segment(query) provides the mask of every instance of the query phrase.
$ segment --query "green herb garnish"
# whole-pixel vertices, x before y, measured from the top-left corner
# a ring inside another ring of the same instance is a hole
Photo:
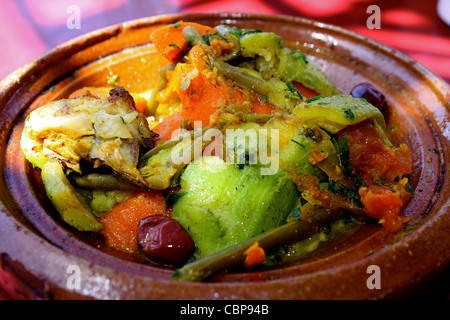
[[[439,152],[440,151],[434,148],[430,149],[427,150],[438,154]]]
[[[262,30],[258,28],[259,29],[239,29],[236,27],[234,25],[229,33],[239,38],[247,34],[256,33],[261,33],[262,31]]]
[[[210,40],[213,38],[224,39],[224,37],[223,36],[218,33],[220,32],[216,32],[214,33],[210,33],[203,35],[203,38],[206,44],[209,45],[210,45]]]
[[[415,193],[414,188],[408,183],[406,183],[405,188],[407,191],[414,195]]]
[[[267,101],[267,97],[265,94],[263,97],[262,104],[265,105],[266,105]]]
[[[306,65],[307,63],[308,65],[308,61],[307,56],[298,49],[296,50],[292,50],[290,51],[290,55],[295,59],[302,59]]]
[[[172,43],[168,45],[170,46],[168,47],[174,47],[172,48],[180,49],[180,47],[174,43]]]
[[[297,144],[304,149],[306,149],[306,147],[304,145],[297,141],[293,139],[291,139],[291,141]]]
[[[351,163],[349,155],[348,142],[346,137],[344,136],[343,135],[338,143],[336,140],[334,140],[337,144],[339,149],[338,156],[340,163],[341,168],[345,176],[350,177],[353,169],[353,167]]]
[[[114,86],[118,86],[119,85],[118,80],[119,80],[119,76],[117,75],[113,75],[108,79],[108,83]]]
[[[175,28],[179,28],[180,27],[182,22],[184,21],[181,20],[167,27],[169,29]]]
[[[166,207],[169,208],[175,204],[180,198],[187,194],[187,192],[185,191],[179,191],[167,196],[165,196],[166,203]]]
[[[290,91],[298,96],[299,99],[303,99],[303,96],[302,95],[296,87],[289,81],[287,81],[286,84]]]
[[[350,120],[354,120],[355,116],[353,112],[350,108],[345,108],[343,109],[344,113],[344,117],[350,119]]]
[[[334,181],[333,179],[329,179],[329,183],[327,189],[333,193],[342,195],[346,197],[352,202],[359,207],[362,208],[364,207],[359,194],[359,189],[362,185],[366,185],[365,184],[362,180],[363,179],[356,179],[353,181],[353,185],[349,185],[349,186],[343,184],[338,181]]]
[[[309,103],[313,101],[319,100],[320,99],[324,97],[324,95],[322,94],[314,97],[312,97],[308,99],[306,99],[306,102]]]

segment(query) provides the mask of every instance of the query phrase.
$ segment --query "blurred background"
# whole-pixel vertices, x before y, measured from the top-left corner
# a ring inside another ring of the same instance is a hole
[[[450,0],[227,0],[70,0],[0,0],[0,81],[13,71],[37,58],[56,46],[78,36],[100,28],[130,20],[156,15],[175,13],[215,13],[219,12],[279,14],[303,17],[329,24],[337,25],[361,34],[394,48],[408,55],[445,80],[450,83]],[[379,22],[369,18],[376,12],[368,10],[371,5],[379,9]],[[8,298],[0,287],[0,300]],[[446,290],[447,300],[450,298]]]
[[[408,55],[450,83],[450,27],[440,17],[446,16],[450,22],[450,0],[272,0],[95,0],[0,0],[0,13],[0,81],[16,69],[33,60],[59,44],[78,36],[96,29],[134,19],[155,15],[183,12],[236,12],[247,13],[280,14],[303,17],[343,27],[359,33],[399,50]],[[374,5],[379,8],[380,18],[377,22],[370,18],[374,12],[367,9]],[[442,14],[438,15],[438,1]]]

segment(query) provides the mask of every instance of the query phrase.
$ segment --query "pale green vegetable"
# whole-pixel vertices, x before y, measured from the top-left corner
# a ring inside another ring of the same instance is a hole
[[[203,157],[200,161],[196,161],[189,165],[181,176],[180,191],[184,194],[175,204],[173,208],[173,217],[184,226],[196,244],[195,258],[202,258],[253,237],[285,223],[286,219],[297,199],[298,195],[296,188],[286,171],[280,169],[275,175],[261,175],[259,166],[255,165],[242,167],[232,164],[228,164],[217,157]]]
[[[363,99],[353,97],[349,95],[337,95],[330,97],[325,97],[309,102],[302,103],[295,107],[293,111],[293,115],[306,122],[311,121],[332,134],[334,134],[348,126],[356,124],[368,119],[374,119],[380,128],[385,131],[386,126],[383,114],[375,107]]]
[[[290,115],[283,115],[281,116],[274,116],[264,124],[250,123],[242,122],[238,124],[230,125],[226,126],[223,130],[225,132],[229,129],[235,130],[232,133],[238,137],[234,143],[225,135],[225,152],[228,162],[233,159],[239,159],[240,155],[245,152],[250,160],[254,160],[254,164],[261,164],[260,158],[262,154],[266,155],[271,158],[271,161],[276,161],[280,168],[289,172],[296,172],[300,174],[309,174],[317,176],[320,178],[326,178],[325,174],[334,179],[339,178],[339,173],[336,167],[339,166],[339,161],[336,148],[328,134],[313,123],[305,123],[298,118]],[[313,152],[317,153],[321,161],[314,162]],[[274,145],[278,149],[272,150],[272,142],[275,134],[277,139]],[[265,133],[267,139],[261,143],[261,133]],[[229,157],[230,153],[233,157]]]
[[[304,54],[299,50],[292,50],[283,46],[280,36],[274,33],[264,32],[247,33],[240,38],[241,54],[244,57],[257,58],[262,56],[270,68],[273,75],[285,82],[294,81],[301,83],[306,87],[326,96],[332,96],[340,93],[329,80],[325,75],[315,64],[308,60]],[[259,71],[266,72],[265,70],[257,70]]]
[[[93,199],[89,202],[89,206],[92,210],[95,216],[100,217],[107,213],[109,211],[116,205],[124,201],[133,195],[133,192],[121,190],[102,190],[96,189],[98,190],[92,190],[91,198]]]

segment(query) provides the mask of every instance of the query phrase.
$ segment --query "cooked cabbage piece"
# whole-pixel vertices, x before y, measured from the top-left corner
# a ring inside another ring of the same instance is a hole
[[[305,121],[313,121],[319,126],[332,134],[336,133],[348,126],[357,124],[368,119],[374,119],[381,129],[385,130],[386,126],[383,114],[374,106],[364,99],[356,98],[349,95],[340,94],[330,97],[324,97],[308,102],[303,102],[296,106],[292,113],[299,118]]]
[[[259,165],[252,165],[240,167],[234,164],[229,164],[217,157],[204,157],[188,165],[181,177],[180,197],[173,207],[173,217],[181,223],[188,232],[196,244],[195,258],[201,258],[251,238],[268,230],[284,224],[298,197],[297,190],[286,170],[279,170],[275,175],[261,175]]]

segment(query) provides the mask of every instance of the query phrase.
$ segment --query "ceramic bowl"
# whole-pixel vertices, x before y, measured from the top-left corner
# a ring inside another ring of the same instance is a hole
[[[403,297],[418,290],[447,271],[450,261],[449,162],[449,106],[450,90],[448,84],[408,56],[382,44],[341,28],[300,18],[272,15],[226,14],[180,14],[153,17],[127,22],[84,35],[60,46],[15,72],[0,83],[0,175],[0,285],[12,298],[33,299],[371,299]],[[268,270],[222,273],[202,283],[175,282],[169,279],[173,269],[146,263],[106,248],[99,239],[72,229],[61,221],[46,197],[37,173],[24,159],[19,143],[24,119],[31,110],[49,100],[64,98],[82,86],[104,86],[112,74],[120,74],[120,83],[133,92],[152,86],[155,80],[155,64],[164,63],[161,59],[154,60],[154,50],[149,41],[149,34],[156,27],[181,20],[213,26],[224,23],[243,28],[277,32],[289,46],[300,48],[321,68],[341,92],[348,93],[358,83],[369,82],[383,92],[387,101],[386,117],[391,139],[396,144],[403,142],[409,146],[413,160],[413,172],[409,179],[415,190],[415,196],[404,209],[404,214],[412,218],[403,232],[391,235],[378,225],[369,224],[348,237],[300,261]],[[381,288],[371,288],[369,284],[373,266],[378,267],[381,283]],[[73,284],[71,277],[77,269],[81,276],[79,286]]]

